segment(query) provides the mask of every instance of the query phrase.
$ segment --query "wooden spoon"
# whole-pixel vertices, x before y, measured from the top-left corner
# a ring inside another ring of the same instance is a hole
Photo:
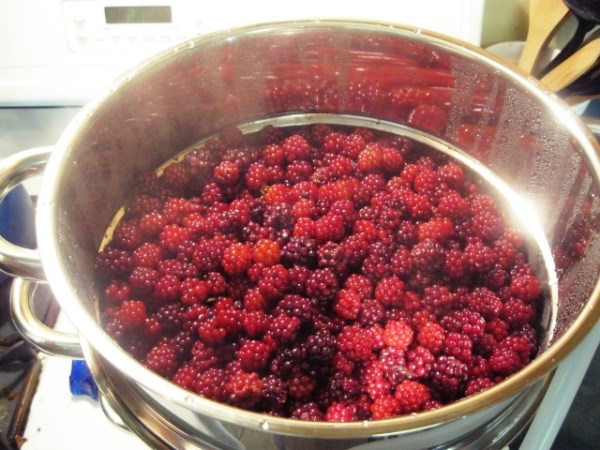
[[[536,62],[541,52],[555,32],[563,23],[571,12],[562,0],[530,0],[528,32],[524,47],[517,66],[530,73],[533,73]]]
[[[546,75],[541,78],[541,82],[554,92],[558,92],[583,75],[597,63],[600,56],[600,37],[590,41],[573,54],[573,55],[560,64]]]
[[[597,0],[563,0],[577,20],[577,27],[574,34],[561,50],[559,54],[540,72],[539,76],[544,76],[573,54],[581,45],[587,33],[597,25],[600,24],[600,2]]]

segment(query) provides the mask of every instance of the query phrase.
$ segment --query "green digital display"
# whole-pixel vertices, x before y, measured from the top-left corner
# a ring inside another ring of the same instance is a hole
[[[142,24],[165,23],[172,23],[172,12],[170,6],[108,6],[104,8],[106,24]]]

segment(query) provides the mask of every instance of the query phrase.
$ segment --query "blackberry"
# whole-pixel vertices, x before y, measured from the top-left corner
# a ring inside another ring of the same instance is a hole
[[[309,359],[319,363],[324,363],[330,361],[335,356],[336,350],[336,341],[335,336],[325,331],[319,331],[308,336],[305,342],[306,352]]]
[[[306,282],[306,292],[309,297],[314,299],[321,303],[327,302],[335,298],[339,290],[339,284],[337,278],[334,273],[330,268],[325,268],[323,269],[317,269],[311,273]]]
[[[302,404],[294,409],[290,414],[291,418],[308,421],[323,421],[325,417],[324,414],[316,402],[308,402]]]
[[[108,247],[98,254],[97,259],[97,265],[101,271],[110,276],[127,276],[134,267],[134,261],[130,251]]]
[[[453,399],[457,398],[463,394],[467,383],[469,370],[467,365],[456,358],[452,356],[443,355],[438,357],[432,366],[431,376],[432,378],[432,386],[440,392],[446,399]]]

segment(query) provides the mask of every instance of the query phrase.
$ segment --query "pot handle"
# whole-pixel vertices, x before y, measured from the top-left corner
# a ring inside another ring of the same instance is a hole
[[[11,313],[16,329],[22,336],[26,340],[37,349],[45,353],[56,356],[62,356],[72,358],[82,358],[83,354],[78,334],[59,331],[52,329],[42,322],[35,314],[32,303],[33,282],[22,278],[15,278],[12,283],[10,298],[10,305]]]
[[[41,173],[47,162],[54,147],[48,146],[26,150],[10,156],[0,161],[0,201],[14,188],[26,179]],[[33,280],[41,280],[45,279],[40,257],[38,251],[13,244],[0,236],[0,270],[11,275]]]

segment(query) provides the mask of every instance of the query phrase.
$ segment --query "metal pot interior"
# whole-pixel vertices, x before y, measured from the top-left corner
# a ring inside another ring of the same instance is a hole
[[[183,150],[229,126],[258,123],[272,118],[295,117],[313,121],[315,114],[362,116],[372,123],[399,124],[406,132],[451,148],[512,193],[507,199],[525,224],[532,224],[540,232],[531,256],[547,283],[546,290],[552,299],[545,312],[546,342],[538,358],[522,371],[488,391],[460,401],[460,406],[419,421],[418,415],[403,425],[401,417],[385,425],[391,430],[400,426],[424,427],[441,420],[450,420],[493,404],[519,391],[547,372],[581,340],[598,319],[597,291],[600,254],[597,144],[575,114],[535,82],[474,47],[433,34],[389,24],[333,21],[311,21],[261,25],[200,37],[168,50],[129,72],[105,90],[77,116],[61,138],[45,172],[37,217],[37,230],[43,264],[51,286],[63,309],[92,347],[141,384],[195,410],[226,420],[239,421],[260,429],[260,419],[183,392],[142,367],[112,342],[95,319],[99,293],[94,274],[95,256],[116,211],[125,203],[138,175],[154,169]],[[448,121],[441,130],[411,123],[411,112],[421,105],[440,105],[447,113]],[[347,424],[347,430],[362,428],[362,424]],[[287,431],[295,427],[282,419]]]

